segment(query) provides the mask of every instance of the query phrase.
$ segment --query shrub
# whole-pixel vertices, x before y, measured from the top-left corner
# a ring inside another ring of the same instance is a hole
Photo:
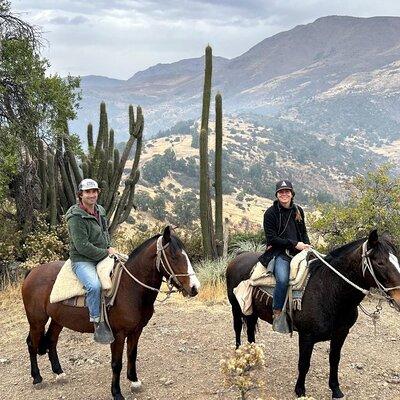
[[[237,348],[231,357],[221,360],[220,364],[222,372],[224,376],[225,385],[229,387],[238,389],[241,395],[240,399],[244,400],[247,398],[247,394],[252,390],[259,388],[262,384],[260,377],[265,363],[265,359],[263,347],[254,343],[248,343]]]
[[[400,178],[393,178],[390,174],[390,166],[386,165],[374,171],[368,173],[364,176],[355,178],[352,183],[351,199],[346,203],[338,204],[322,204],[318,205],[316,214],[310,216],[310,224],[313,230],[322,236],[328,248],[351,241],[369,234],[370,230],[378,228],[380,233],[386,231],[390,233],[396,244],[400,246]]]
[[[247,251],[246,248],[252,249],[256,249],[260,248],[263,250],[256,250],[259,251],[263,251],[265,248],[265,236],[264,231],[260,229],[256,231],[236,232],[231,233],[229,240],[228,247],[228,251],[235,253],[239,250],[237,249],[243,248],[243,251]],[[253,243],[251,244],[247,245],[243,244],[248,242]],[[248,250],[251,251],[257,251],[255,250]]]
[[[50,228],[49,224],[44,220],[44,216],[40,215],[37,219],[38,223],[35,231],[28,235],[22,248],[24,254],[26,258],[24,265],[25,268],[30,269],[37,265],[58,260],[65,260],[69,257],[68,252],[69,248],[68,243],[68,233],[66,221],[64,218],[59,225],[54,228]]]

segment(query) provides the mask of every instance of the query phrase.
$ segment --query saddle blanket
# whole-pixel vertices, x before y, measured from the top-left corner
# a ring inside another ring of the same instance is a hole
[[[244,315],[251,315],[253,311],[252,309],[253,289],[255,287],[263,287],[264,291],[273,292],[276,282],[273,272],[268,269],[258,262],[253,269],[249,279],[240,282],[238,286],[234,288],[233,292],[238,301]],[[303,250],[291,259],[290,267],[289,286],[290,290],[303,292],[306,283],[309,275],[307,259],[307,251]],[[298,295],[297,298],[298,303]]]
[[[63,266],[58,274],[51,293],[50,296],[50,303],[55,303],[79,296],[84,296],[86,292],[84,287],[75,274],[72,269],[72,264],[70,259],[68,259]],[[112,283],[110,275],[114,266],[114,259],[107,256],[97,264],[96,268],[103,290],[110,290],[112,287]]]

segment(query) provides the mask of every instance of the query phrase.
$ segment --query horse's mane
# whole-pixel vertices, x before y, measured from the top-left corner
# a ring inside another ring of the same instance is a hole
[[[161,234],[157,234],[152,237],[146,240],[134,249],[129,255],[128,261],[133,261],[139,253],[147,247],[150,243],[151,242],[157,239],[161,236]],[[177,237],[173,235],[171,235],[171,239],[170,244],[172,251],[174,252],[179,249],[179,250],[183,250],[184,248],[182,241]]]
[[[339,260],[343,257],[347,255],[361,245],[367,238],[361,238],[349,243],[336,247],[329,252],[325,257],[325,261],[334,266],[339,263]],[[315,271],[325,265],[322,261],[316,258],[310,265],[310,274],[313,275]]]
[[[337,247],[333,249],[329,252],[325,258],[325,262],[326,261],[335,267],[337,265],[341,263],[342,258],[346,257],[349,253],[353,251],[369,238],[367,237],[363,238],[357,239],[354,241]],[[378,252],[390,252],[397,255],[397,249],[391,241],[389,236],[384,233],[379,239],[378,244],[376,248]],[[310,273],[311,275],[319,268],[324,265],[318,258],[310,264]]]

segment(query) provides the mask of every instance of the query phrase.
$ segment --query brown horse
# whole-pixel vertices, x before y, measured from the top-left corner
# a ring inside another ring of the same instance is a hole
[[[311,274],[303,298],[301,311],[295,311],[293,317],[294,328],[299,334],[299,346],[298,375],[295,392],[298,397],[305,396],[305,379],[310,366],[310,360],[315,343],[330,340],[330,367],[329,384],[333,399],[342,399],[344,395],[341,390],[338,379],[338,372],[341,350],[350,329],[358,318],[358,306],[370,288],[377,288],[382,296],[396,309],[400,312],[400,268],[396,249],[386,236],[378,237],[376,229],[370,233],[369,237],[349,243],[329,253],[325,260],[338,271],[359,288],[354,287],[339,276],[320,260],[313,261],[310,267]],[[244,316],[232,291],[241,281],[249,278],[249,274],[261,254],[247,252],[239,255],[228,265],[226,274],[228,295],[232,308],[234,327],[236,338],[236,347],[240,345],[243,319],[247,326],[247,337],[249,342],[255,342],[255,330],[258,318],[266,321],[272,324],[272,303],[270,299],[267,304],[257,296],[253,296],[253,315]]]
[[[125,265],[128,272],[123,271],[118,292],[113,306],[109,311],[109,320],[115,339],[111,346],[112,385],[111,390],[114,399],[123,400],[120,388],[120,377],[125,339],[127,338],[127,377],[131,382],[131,390],[138,390],[141,386],[141,382],[138,378],[136,368],[137,348],[140,334],[154,313],[154,305],[163,277],[170,282],[186,296],[195,296],[200,286],[181,241],[172,233],[170,227],[166,227],[162,235],[157,235],[144,242],[131,253]],[[63,261],[39,265],[27,275],[22,286],[22,295],[27,317],[30,327],[27,339],[33,384],[39,384],[42,380],[37,362],[37,354],[43,355],[47,352],[53,372],[59,376],[64,374],[59,362],[56,346],[60,332],[65,327],[80,332],[93,332],[93,324],[89,322],[88,308],[71,307],[60,303],[49,304],[50,293]],[[45,323],[51,318],[47,332],[45,332]]]

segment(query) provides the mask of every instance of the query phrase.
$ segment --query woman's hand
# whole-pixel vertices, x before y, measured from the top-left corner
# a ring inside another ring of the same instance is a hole
[[[117,253],[117,250],[115,248],[111,247],[110,246],[107,250],[110,257],[111,256]]]
[[[300,243],[299,241],[295,247],[296,249],[301,251],[303,250],[307,250],[312,246],[308,244],[306,244],[304,243],[300,241]]]

